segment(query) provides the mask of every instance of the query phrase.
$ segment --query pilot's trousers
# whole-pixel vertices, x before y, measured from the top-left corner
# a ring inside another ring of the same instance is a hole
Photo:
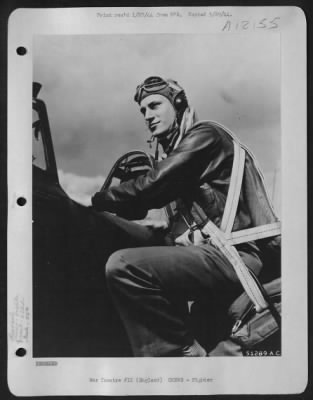
[[[183,348],[192,344],[194,339],[187,327],[188,302],[202,298],[209,295],[211,299],[223,299],[230,304],[242,290],[237,277],[230,263],[219,250],[207,244],[202,246],[179,247],[171,246],[144,247],[119,250],[111,255],[106,266],[107,283],[115,304],[126,329],[134,356],[170,356],[174,354],[180,355]],[[239,252],[245,264],[258,275],[261,269],[262,264],[258,256],[253,253]]]

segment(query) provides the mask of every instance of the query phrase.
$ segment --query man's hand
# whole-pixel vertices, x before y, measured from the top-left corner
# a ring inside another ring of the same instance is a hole
[[[153,230],[165,231],[169,229],[169,224],[167,216],[166,218],[165,210],[163,209],[153,209],[148,211],[146,218],[139,220],[137,220],[133,221],[143,226],[145,226]]]
[[[134,222],[154,230],[167,230],[168,228],[169,227],[167,222],[163,220],[145,219],[143,220],[132,221]]]

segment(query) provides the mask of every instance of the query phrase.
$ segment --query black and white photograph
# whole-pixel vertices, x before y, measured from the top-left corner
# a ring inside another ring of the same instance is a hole
[[[254,315],[249,298],[235,300],[242,294],[242,287],[230,260],[209,237],[198,237],[209,220],[220,229],[232,180],[238,180],[238,199],[231,199],[227,218],[229,233],[270,224],[270,237],[258,242],[245,231],[243,241],[235,246],[237,260],[253,272],[252,283],[258,275],[264,275],[264,283],[271,283],[278,305],[280,268],[279,214],[281,153],[280,148],[280,37],[275,34],[270,42],[262,33],[251,37],[203,35],[165,35],[45,36],[35,37],[33,51],[34,68],[33,175],[34,356],[205,356],[216,347],[216,355],[236,355],[255,350],[254,345],[242,348],[230,338],[234,323],[239,331],[243,313],[248,313],[245,325]],[[274,328],[267,339],[275,340],[268,346],[255,338],[256,349],[280,354],[279,329]],[[241,179],[234,174],[234,141],[242,143],[244,163]],[[265,170],[258,169],[250,148]],[[236,315],[227,320],[232,302]],[[265,317],[276,322],[277,313]],[[224,348],[224,340],[235,349]],[[151,208],[159,212],[147,213]]]
[[[299,92],[299,115],[304,115],[301,80],[299,84],[289,81],[290,70],[301,71],[303,64],[288,65],[288,58],[295,48],[286,44],[289,22],[294,20],[301,38],[302,20],[297,8],[260,8],[239,10],[235,8],[172,8],[148,9],[93,9],[94,28],[91,21],[92,10],[77,9],[66,26],[57,10],[45,10],[31,15],[38,24],[29,34],[29,47],[15,45],[22,36],[18,23],[29,17],[21,11],[11,18],[12,64],[9,110],[9,130],[16,133],[18,124],[27,121],[23,140],[18,141],[19,154],[27,154],[27,162],[17,164],[22,173],[15,181],[24,180],[26,192],[17,191],[13,182],[9,191],[16,200],[17,213],[28,210],[24,218],[29,234],[25,244],[27,251],[16,252],[11,240],[11,263],[16,265],[15,258],[26,262],[18,280],[16,267],[9,267],[8,337],[11,342],[12,364],[31,362],[38,378],[64,366],[64,378],[73,367],[72,381],[80,380],[83,389],[49,389],[47,394],[108,394],[255,393],[234,382],[234,391],[220,387],[223,368],[227,377],[233,368],[249,370],[253,381],[252,370],[275,369],[292,355],[285,336],[291,325],[286,315],[294,315],[294,307],[284,302],[294,280],[290,239],[283,229],[296,219],[289,211],[288,181],[297,182],[296,177],[283,175],[303,154],[305,139],[305,121],[299,123],[299,148],[291,159],[288,101]],[[20,121],[13,121],[13,101],[20,85],[27,88],[20,97],[18,109],[26,108]],[[306,266],[304,258],[299,265],[298,297],[305,294],[304,287]],[[15,240],[25,239],[23,227],[14,235],[16,214],[13,210],[9,223]],[[19,72],[14,56],[26,59],[24,78]],[[293,226],[297,233],[306,216],[301,214]],[[44,389],[33,392],[26,384],[23,393],[44,395]],[[18,158],[12,152],[13,138],[9,148],[9,164]],[[300,339],[306,335],[304,320]],[[305,308],[297,315],[302,322]],[[138,387],[139,382],[146,382],[145,389]],[[296,195],[305,200],[304,190]]]

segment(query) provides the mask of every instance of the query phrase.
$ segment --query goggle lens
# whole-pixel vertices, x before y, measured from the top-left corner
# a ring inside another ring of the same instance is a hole
[[[142,94],[143,91],[150,93],[158,92],[163,89],[170,85],[167,82],[161,78],[155,77],[151,77],[153,78],[149,78],[140,85],[138,85],[136,90],[135,99],[136,102],[140,101]]]

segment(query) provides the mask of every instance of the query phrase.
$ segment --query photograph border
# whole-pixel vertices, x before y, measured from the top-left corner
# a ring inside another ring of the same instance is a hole
[[[9,121],[10,121],[10,120],[9,119]]]

